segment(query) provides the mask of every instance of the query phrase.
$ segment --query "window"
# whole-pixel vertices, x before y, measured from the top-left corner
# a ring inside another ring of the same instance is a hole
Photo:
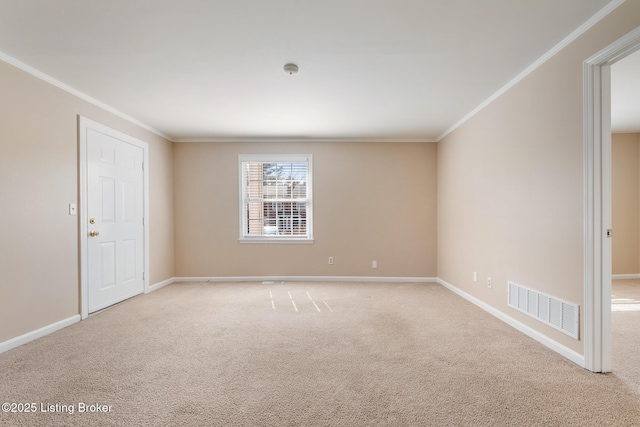
[[[312,243],[312,155],[239,155],[240,201],[240,242],[295,242]]]

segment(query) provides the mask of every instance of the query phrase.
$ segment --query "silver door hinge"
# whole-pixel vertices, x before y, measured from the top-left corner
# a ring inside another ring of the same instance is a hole
[[[145,272],[142,272],[142,276],[144,282],[145,279]]]

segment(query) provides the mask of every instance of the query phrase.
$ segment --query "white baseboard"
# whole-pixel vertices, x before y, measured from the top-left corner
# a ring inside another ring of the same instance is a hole
[[[81,320],[81,315],[76,315],[60,321],[11,339],[7,341],[0,343],[0,353],[2,353],[52,333],[77,322]]]
[[[584,368],[585,366],[585,360],[584,356],[574,351],[515,319],[500,311],[486,303],[452,285],[441,279],[437,279],[438,283],[492,315],[545,346]]]
[[[257,282],[267,281],[312,282],[389,282],[414,283],[436,283],[438,278],[432,277],[381,277],[377,276],[373,277],[365,276],[242,276],[240,277],[175,277],[174,282]]]
[[[614,274],[613,276],[612,274],[612,279],[616,280],[617,279],[640,279],[640,274]]]
[[[170,278],[150,286],[145,290],[145,294],[148,293],[155,291],[163,287],[171,284],[175,282],[175,278]]]

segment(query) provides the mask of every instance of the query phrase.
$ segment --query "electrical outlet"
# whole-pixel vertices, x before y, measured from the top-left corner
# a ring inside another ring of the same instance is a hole
[[[477,272],[473,272],[473,282],[477,282],[478,281],[477,276]]]
[[[488,288],[492,288],[492,281],[491,277],[488,277],[487,280],[487,284]]]
[[[372,268],[375,269],[377,268],[377,261],[373,260],[375,261],[372,261]]]
[[[333,257],[329,257],[328,259],[328,263],[329,265],[333,265],[334,263],[334,259]]]

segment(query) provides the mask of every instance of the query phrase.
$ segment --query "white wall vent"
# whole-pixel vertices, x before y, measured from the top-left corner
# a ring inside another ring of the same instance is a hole
[[[576,304],[569,303],[512,282],[508,282],[508,305],[533,317],[544,323],[549,325],[576,339],[579,337],[579,306]]]

